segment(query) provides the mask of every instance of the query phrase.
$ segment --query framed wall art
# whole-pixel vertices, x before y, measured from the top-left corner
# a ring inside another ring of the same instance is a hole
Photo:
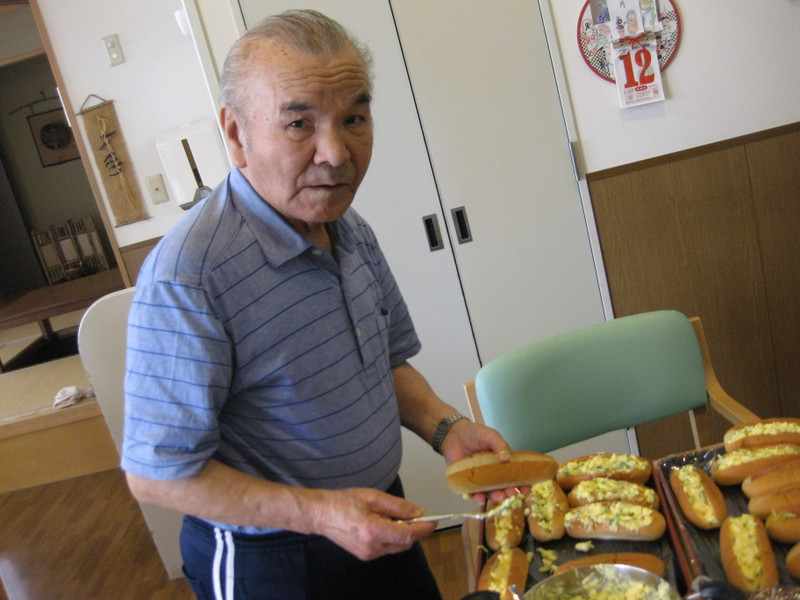
[[[79,150],[62,108],[54,110],[28,116],[28,121],[40,159],[43,168],[59,164],[79,158]]]
[[[637,32],[626,31],[620,35],[625,39],[638,40],[640,36],[648,31],[654,31],[658,62],[661,71],[665,70],[675,57],[681,41],[682,24],[675,0],[623,0],[614,4],[609,0],[586,0],[580,12],[577,27],[577,39],[582,58],[594,73],[608,82],[616,82],[616,76],[613,64],[613,42],[620,37],[614,34],[622,24],[619,19],[614,19],[614,8],[627,4],[634,8],[635,22],[641,25]]]

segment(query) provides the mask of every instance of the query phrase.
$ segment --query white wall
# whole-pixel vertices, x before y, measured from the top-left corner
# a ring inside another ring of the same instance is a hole
[[[682,17],[683,35],[680,50],[664,74],[667,102],[624,110],[618,108],[614,86],[596,76],[581,59],[576,40],[577,21],[585,0],[539,0],[550,6],[555,27],[554,38],[560,53],[577,130],[582,170],[595,171],[800,120],[800,10],[800,0],[775,0],[755,3],[750,0],[675,0]],[[213,115],[192,43],[180,34],[172,12],[182,7],[180,0],[38,0],[73,106],[77,110],[90,93],[114,100],[129,150],[142,187],[146,176],[163,171],[153,142],[158,133]],[[116,228],[117,242],[123,246],[161,235],[183,215],[174,202],[155,206],[147,199],[150,220]],[[235,36],[235,28],[228,17],[232,0],[197,0],[203,12],[209,11],[214,21],[225,19],[226,38]],[[118,34],[128,62],[109,68],[101,37],[113,33]],[[214,54],[221,54],[228,40],[211,40]]]
[[[674,0],[682,21],[682,41],[674,60],[662,74],[667,98],[665,102],[622,110],[618,108],[615,86],[599,78],[584,62],[577,44],[577,26],[584,0],[540,0],[549,3],[556,27],[559,47],[577,127],[585,171],[591,172],[790,123],[800,121],[800,6],[800,0],[775,0],[763,2],[748,0]]]
[[[182,7],[180,0],[53,0],[37,0],[73,110],[78,112],[90,93],[114,101],[121,128],[150,216],[148,220],[117,227],[114,232],[120,247],[163,235],[184,214],[175,201],[156,205],[152,204],[144,182],[147,176],[164,172],[155,146],[155,137],[159,134],[213,115],[192,41],[181,34],[173,13]],[[110,67],[102,37],[117,33],[126,59],[125,64]],[[81,119],[76,122],[86,136]],[[218,182],[206,182],[213,186]]]

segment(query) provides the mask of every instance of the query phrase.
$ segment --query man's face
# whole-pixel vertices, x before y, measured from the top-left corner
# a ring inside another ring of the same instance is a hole
[[[307,55],[278,42],[261,42],[254,50],[250,74],[245,84],[247,101],[242,116],[223,107],[222,122],[232,160],[260,195],[302,233],[339,218],[349,207],[365,174],[371,157],[373,137],[368,76],[355,50],[350,49],[329,60]]]

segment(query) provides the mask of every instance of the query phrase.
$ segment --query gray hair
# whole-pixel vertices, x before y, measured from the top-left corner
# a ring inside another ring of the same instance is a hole
[[[373,63],[370,50],[337,22],[323,14],[313,10],[290,10],[280,14],[268,17],[250,29],[238,40],[233,44],[226,58],[221,76],[219,98],[220,104],[227,106],[236,112],[241,112],[245,106],[241,82],[247,77],[251,66],[249,60],[253,49],[260,41],[275,40],[285,43],[300,51],[314,56],[327,57],[334,57],[351,47],[356,51],[366,71],[371,89],[373,78]]]

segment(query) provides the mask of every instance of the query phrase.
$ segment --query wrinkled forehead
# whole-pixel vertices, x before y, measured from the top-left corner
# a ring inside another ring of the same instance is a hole
[[[299,50],[287,44],[272,41],[255,48],[252,57],[252,67],[250,71],[249,84],[252,100],[255,95],[265,94],[274,98],[279,97],[285,101],[293,96],[336,95],[342,101],[354,101],[358,98],[370,97],[370,80],[366,69],[358,53],[350,45],[334,55],[317,55]]]

